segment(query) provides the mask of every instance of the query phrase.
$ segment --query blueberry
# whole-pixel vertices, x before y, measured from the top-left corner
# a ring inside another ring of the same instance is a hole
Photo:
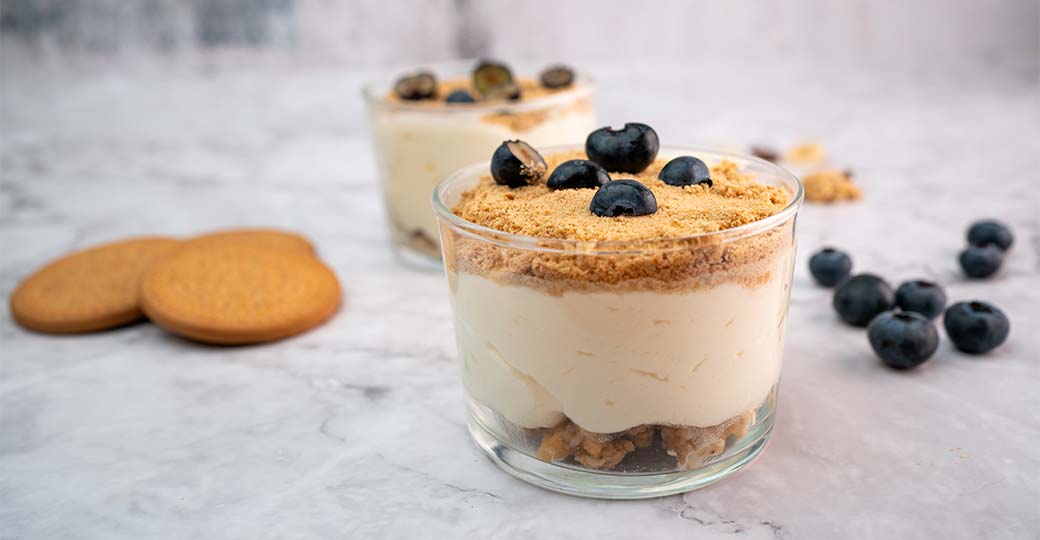
[[[1004,342],[1008,336],[1010,328],[1009,320],[1001,310],[989,303],[978,301],[956,303],[946,310],[944,317],[944,324],[947,334],[957,349],[970,354],[985,354]]]
[[[973,223],[967,231],[967,239],[970,244],[976,246],[984,246],[992,244],[998,246],[1001,250],[1005,250],[1009,249],[1013,242],[1013,235],[1009,227],[999,221],[993,220],[984,220]]]
[[[839,283],[849,275],[852,267],[851,258],[844,252],[834,248],[826,247],[813,254],[809,262],[810,271],[817,283],[822,286],[831,287]]]
[[[897,289],[895,295],[895,303],[901,310],[920,314],[930,320],[941,314],[946,304],[947,298],[943,288],[932,282],[921,280],[913,280],[901,284]]]
[[[493,92],[500,94],[502,86],[509,85],[514,85],[512,73],[506,65],[499,63],[485,60],[480,62],[475,69],[473,73],[473,83],[475,90],[486,98],[491,99],[489,95]]]
[[[501,100],[516,101],[521,98],[521,90],[519,86],[513,82],[510,81],[490,89],[483,95],[487,100],[492,101]]]
[[[574,71],[569,67],[561,65],[557,65],[546,69],[540,75],[540,82],[544,87],[552,89],[558,89],[570,86],[574,80]]]
[[[995,245],[987,245],[982,247],[970,246],[960,253],[959,260],[961,267],[966,275],[973,278],[984,278],[993,274],[999,270],[1003,262],[1003,251]]]
[[[884,311],[870,322],[867,332],[869,343],[875,352],[888,366],[899,369],[911,369],[927,361],[937,350],[939,343],[938,333],[929,319],[917,313],[897,311]]]
[[[646,186],[636,180],[616,180],[603,185],[594,195],[590,204],[590,211],[597,216],[606,217],[614,217],[622,215],[640,216],[652,214],[657,211],[657,203],[653,192]]]
[[[446,97],[445,101],[448,103],[474,103],[475,99],[470,93],[465,90],[460,89],[452,92]]]
[[[576,159],[563,162],[554,169],[547,180],[547,186],[551,189],[571,189],[590,188],[597,189],[611,181],[609,174],[601,167],[594,162],[588,160]]]
[[[894,304],[894,294],[890,285],[878,276],[870,274],[859,274],[847,280],[839,286],[833,297],[833,307],[844,321],[855,326],[866,327],[873,318],[879,314],[892,308]]]
[[[410,101],[432,99],[436,93],[437,89],[436,78],[431,72],[422,71],[411,75],[402,77],[395,83],[394,88],[395,92],[399,98]]]
[[[591,132],[586,141],[586,153],[590,159],[596,162],[609,171],[635,173],[641,172],[654,161],[659,149],[659,140],[655,131],[649,126],[639,123],[626,123],[622,129],[614,130],[608,126]]]
[[[492,157],[490,169],[493,177],[497,184],[504,185],[514,188],[529,185],[543,177],[547,170],[547,166],[543,158],[534,148],[522,141],[516,140],[512,141],[504,141],[495,151]]]
[[[666,164],[659,173],[658,178],[669,185],[678,186],[685,186],[701,184],[706,184],[709,188],[713,186],[708,166],[701,160],[695,157],[689,156],[680,156],[673,159]]]

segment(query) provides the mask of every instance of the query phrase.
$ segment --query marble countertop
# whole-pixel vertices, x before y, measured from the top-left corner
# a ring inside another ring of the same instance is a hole
[[[224,226],[269,225],[292,228],[312,237],[345,284],[346,306],[330,323],[300,337],[258,347],[214,348],[184,342],[146,323],[92,336],[54,337],[24,332],[5,313],[0,322],[0,539],[59,538],[783,538],[1018,539],[1040,537],[1040,199],[1035,188],[1040,167],[1038,84],[1010,81],[878,81],[866,76],[718,71],[676,75],[649,65],[636,74],[598,69],[602,123],[636,120],[653,124],[667,143],[773,144],[813,138],[826,143],[837,165],[853,168],[866,199],[850,206],[806,206],[798,221],[800,244],[776,426],[770,446],[756,463],[730,480],[686,495],[636,502],[589,501],[542,491],[499,472],[467,439],[446,286],[441,275],[416,273],[397,265],[389,250],[358,89],[363,74],[324,68],[263,64],[251,67],[5,72],[0,105],[0,287],[5,302],[18,281],[37,265],[74,248],[145,232],[184,235]],[[922,276],[943,282],[953,300],[983,298],[1005,309],[1012,321],[1010,342],[988,357],[960,355],[944,340],[935,359],[909,374],[882,368],[861,331],[840,325],[829,306],[829,291],[813,286],[806,270],[807,255],[825,243],[850,250],[858,270],[878,272],[893,281]],[[969,221],[992,215],[1010,222],[1018,237],[1004,270],[990,281],[968,282],[959,275],[955,258]]]

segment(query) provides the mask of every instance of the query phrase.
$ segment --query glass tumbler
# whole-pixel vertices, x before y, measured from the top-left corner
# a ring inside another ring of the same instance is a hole
[[[556,145],[584,141],[588,134],[597,127],[594,109],[595,85],[589,77],[579,75],[570,89],[516,102],[501,101],[470,104],[447,104],[442,101],[423,101],[407,102],[387,99],[395,80],[403,74],[398,72],[371,82],[364,89],[376,161],[384,198],[392,247],[401,260],[410,266],[431,269],[440,268],[440,251],[436,220],[429,206],[429,194],[440,180],[462,166],[488,158],[504,140],[521,139],[535,146]],[[424,66],[442,80],[469,78],[474,60]],[[517,65],[513,70],[516,76],[537,76],[538,67]]]
[[[779,166],[751,156],[699,147],[661,148],[660,158],[693,154],[710,165],[728,159],[762,183],[781,187],[790,201],[775,215],[737,228],[676,238],[596,242],[537,238],[499,232],[462,219],[451,211],[461,195],[490,173],[487,162],[464,167],[441,182],[433,196],[452,305],[470,433],[477,445],[506,472],[537,485],[567,494],[618,499],[654,497],[692,490],[725,478],[750,462],[764,448],[773,427],[796,244],[795,221],[803,196],[800,180]],[[540,149],[544,152],[579,150],[581,146]]]

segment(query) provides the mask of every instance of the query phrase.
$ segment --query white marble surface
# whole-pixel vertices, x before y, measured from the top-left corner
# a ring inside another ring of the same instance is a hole
[[[1040,537],[1040,200],[1040,126],[1036,83],[964,78],[955,82],[885,82],[862,77],[714,68],[674,71],[649,66],[634,74],[600,69],[603,123],[637,119],[657,126],[664,142],[752,143],[817,138],[827,143],[838,165],[852,167],[867,197],[856,205],[806,208],[799,219],[800,253],[792,301],[779,413],[772,443],[758,462],[731,480],[688,495],[638,502],[603,502],[566,497],[528,486],[496,470],[467,440],[446,290],[441,276],[413,273],[398,266],[389,253],[357,88],[361,77],[348,71],[263,63],[252,67],[78,72],[6,71],[0,111],[0,286],[5,301],[18,280],[34,267],[72,248],[141,233],[187,234],[222,226],[253,224],[286,226],[311,235],[346,286],[346,306],[329,324],[298,338],[259,347],[213,348],[187,343],[146,324],[91,336],[55,337],[31,334],[0,317],[0,539],[18,538],[784,538],[1016,539]],[[924,275],[945,283],[952,299],[986,298],[1006,310],[1012,321],[1011,340],[994,354],[979,358],[958,354],[944,341],[931,363],[909,374],[886,370],[871,354],[862,331],[840,325],[829,307],[829,292],[812,286],[804,265],[809,253],[826,242],[849,249],[858,267],[898,280]],[[996,215],[1014,226],[1018,241],[1002,273],[991,281],[965,282],[954,262],[969,220]]]

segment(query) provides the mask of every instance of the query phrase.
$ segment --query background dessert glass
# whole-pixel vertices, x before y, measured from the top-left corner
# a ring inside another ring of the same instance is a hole
[[[446,105],[442,100],[405,102],[386,100],[396,80],[413,69],[395,73],[370,83],[364,89],[377,164],[382,186],[393,248],[405,263],[422,268],[438,268],[440,256],[436,219],[429,206],[429,194],[439,181],[462,166],[485,159],[505,140],[520,138],[535,146],[556,145],[583,141],[589,132],[596,128],[594,105],[594,84],[589,77],[579,74],[570,89],[516,102],[497,101],[484,103]],[[470,78],[477,60],[422,66],[442,80]],[[516,65],[510,65],[516,78],[537,78],[540,71],[549,65]]]
[[[795,250],[795,218],[803,197],[799,179],[778,166],[751,156],[701,148],[661,148],[659,159],[692,154],[711,164],[730,159],[761,183],[780,186],[788,196],[786,208],[768,218],[729,230],[680,238],[592,242],[527,237],[500,232],[464,220],[450,211],[462,194],[489,173],[489,163],[471,165],[446,178],[434,193],[468,406],[468,428],[477,445],[508,473],[546,488],[571,494],[607,498],[645,498],[687,491],[718,481],[750,462],[765,446],[773,424]],[[541,149],[543,154],[580,149],[573,146]]]

